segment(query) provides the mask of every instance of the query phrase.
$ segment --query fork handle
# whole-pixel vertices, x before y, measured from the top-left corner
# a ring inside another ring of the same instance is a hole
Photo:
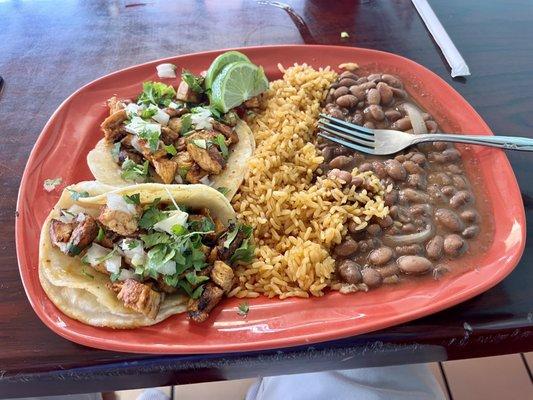
[[[451,142],[466,143],[501,148],[510,150],[533,151],[533,139],[523,137],[501,136],[487,136],[450,134],[424,134],[426,135],[421,135],[416,139],[416,143],[432,141],[440,141]]]

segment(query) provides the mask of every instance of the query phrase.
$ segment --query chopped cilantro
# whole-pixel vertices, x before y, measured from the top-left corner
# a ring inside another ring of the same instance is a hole
[[[196,272],[190,272],[185,275],[185,277],[190,284],[194,287],[195,287],[204,282],[209,280],[209,276],[200,276],[196,275]]]
[[[80,198],[83,198],[88,197],[91,195],[86,191],[81,191],[79,192],[73,189],[67,188],[67,189],[70,193],[71,198],[76,201]]]
[[[146,181],[148,174],[149,161],[147,160],[142,164],[136,164],[132,159],[126,158],[122,165],[122,170],[121,177],[128,181],[138,182],[142,182]]]
[[[157,130],[143,129],[138,135],[139,138],[147,141],[148,144],[151,151],[153,152],[157,151],[157,150],[159,146],[159,141],[161,133],[160,130]]]
[[[214,231],[215,227],[215,225],[213,221],[210,217],[204,217],[203,219],[199,220],[191,221],[190,223],[190,227],[192,231],[194,231],[204,233],[210,232]]]
[[[61,213],[66,216],[71,216],[69,217],[75,218],[77,215],[65,209],[61,209]]]
[[[181,76],[182,80],[187,83],[187,84],[191,89],[193,91],[200,94],[204,92],[203,86],[204,78],[200,76],[197,76],[193,74],[189,71],[184,69]]]
[[[90,265],[90,261],[89,263],[88,258],[89,257],[85,256],[81,258],[81,262],[85,265]]]
[[[177,153],[177,151],[174,145],[172,144],[168,145],[164,145],[164,148],[167,153],[173,156],[175,156]]]
[[[238,315],[245,317],[248,315],[249,311],[249,306],[247,302],[243,302],[239,304],[238,307],[237,311]]]
[[[149,248],[154,246],[158,244],[166,244],[171,242],[171,240],[168,234],[161,232],[153,232],[155,233],[148,234],[144,234],[140,235],[140,239],[144,242],[145,246],[145,247]]]
[[[186,167],[178,167],[178,173],[182,179],[185,179],[187,174],[188,173],[190,168]]]
[[[157,112],[157,108],[145,108],[141,113],[141,115],[140,115],[142,119],[149,119],[153,117]]]
[[[153,227],[156,223],[162,220],[167,218],[167,215],[162,211],[157,208],[157,204],[159,203],[160,199],[156,199],[144,212],[139,222],[139,226],[144,229],[148,229]]]
[[[130,250],[135,248],[139,246],[140,244],[141,243],[137,240],[130,240],[127,242],[127,246]]]
[[[223,115],[222,114],[217,108],[213,106],[209,106],[209,108],[208,108],[214,118],[220,121],[223,119]]]
[[[231,244],[235,239],[239,231],[239,227],[234,225],[233,228],[228,231],[226,240],[224,241],[223,246],[225,248],[229,248]]]
[[[192,140],[192,143],[198,147],[203,149],[207,149],[207,141],[204,139],[196,139]]]
[[[112,282],[116,282],[114,281],[118,280],[119,276],[120,276],[120,272],[118,273],[113,273],[110,275],[110,279]]]
[[[229,155],[229,151],[227,146],[225,142],[225,137],[221,134],[219,134],[214,137],[213,142],[220,148],[222,155],[224,159],[227,159]]]
[[[218,187],[217,190],[224,195],[225,195],[230,191],[229,188],[225,187]]]
[[[71,255],[77,255],[81,253],[81,248],[78,247],[78,246],[71,244],[69,244],[67,248],[67,253]]]
[[[160,82],[150,82],[143,82],[143,91],[138,98],[138,103],[146,105],[152,104],[165,107],[169,105],[174,97],[175,97],[176,93],[173,87]]]
[[[202,294],[204,289],[204,285],[199,285],[192,293],[191,298],[194,299],[198,299]]]
[[[173,226],[172,226],[171,230],[174,235],[179,236],[180,236],[186,233],[187,231],[187,229],[181,225],[177,224]]]
[[[186,292],[189,297],[192,297],[193,293],[193,289],[189,283],[185,280],[181,280],[176,283],[180,286],[181,290],[182,289]]]
[[[96,263],[100,264],[101,263],[112,258],[117,252],[117,249],[115,248],[106,255],[95,259]]]
[[[127,204],[140,205],[140,193],[135,193],[137,194],[128,195],[124,195],[123,197]]]
[[[119,155],[121,148],[121,142],[116,142],[111,150],[111,154],[113,158],[117,163],[118,161]]]
[[[183,136],[187,136],[191,130],[192,128],[192,116],[191,114],[187,114],[182,117],[181,116],[181,121],[182,125],[181,126],[181,132],[180,132]]]
[[[103,228],[100,225],[99,228],[98,234],[96,238],[97,241],[101,241],[103,240],[105,236],[105,232]]]
[[[254,256],[255,247],[250,239],[245,239],[239,248],[235,250],[234,254],[231,256],[230,261],[231,264],[239,262],[247,263],[251,262]]]

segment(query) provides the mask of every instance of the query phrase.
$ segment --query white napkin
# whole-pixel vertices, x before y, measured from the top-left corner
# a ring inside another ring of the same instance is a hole
[[[412,2],[436,42],[439,46],[451,68],[451,76],[454,77],[471,75],[468,66],[442,25],[429,4],[428,4],[427,0],[412,0]]]

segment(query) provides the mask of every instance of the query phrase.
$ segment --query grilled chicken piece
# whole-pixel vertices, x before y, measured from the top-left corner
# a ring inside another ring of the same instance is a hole
[[[114,210],[110,210],[107,206],[103,206],[98,217],[98,221],[108,229],[122,236],[129,236],[136,232],[138,228],[138,218],[142,211],[141,206],[136,206],[136,213],[132,214],[122,211]]]
[[[127,119],[127,115],[126,111],[122,109],[112,114],[103,121],[101,125],[101,129],[103,130],[105,139],[110,143],[116,142],[126,135],[127,132],[123,129],[122,124]]]
[[[133,151],[127,150],[128,149],[123,149],[119,151],[118,156],[118,161],[121,166],[127,158],[131,160],[137,164],[141,164],[142,165],[144,161],[143,157],[139,154]]]
[[[176,98],[181,101],[192,103],[199,103],[200,101],[200,96],[190,88],[186,82],[182,80],[176,92]]]
[[[178,130],[176,131],[169,127],[162,127],[161,130],[161,140],[167,145],[174,144],[174,143],[180,136],[178,132],[180,131]]]
[[[98,234],[99,228],[95,219],[90,215],[83,213],[79,213],[75,221],[76,225],[71,235],[67,247],[68,255],[76,255],[93,242]]]
[[[198,146],[190,139],[187,144],[187,151],[191,156],[194,161],[204,170],[211,174],[218,174],[222,171],[223,165],[218,158],[213,158],[212,153],[208,152],[209,151]]]
[[[155,284],[157,289],[164,293],[171,294],[176,293],[178,289],[165,283],[162,276],[159,276]]]
[[[49,231],[50,237],[53,245],[60,248],[65,246],[69,240],[74,229],[76,225],[74,222],[66,223],[56,219],[52,219],[50,224]]]
[[[107,100],[107,104],[109,108],[109,114],[111,115],[118,111],[125,109],[125,108],[131,101],[127,99],[119,99],[115,96],[114,96]]]
[[[186,152],[186,145],[187,145],[185,137],[179,137],[175,143],[175,147],[176,147],[178,153],[182,152]]]
[[[114,247],[114,243],[119,237],[119,235],[113,231],[104,229],[104,235],[103,239],[99,240],[96,240],[96,243],[100,244],[102,246],[111,249],[115,248]]]
[[[172,118],[171,117],[168,123],[168,128],[169,128],[176,132],[181,132],[182,124],[181,118],[175,117]]]
[[[165,184],[169,184],[173,182],[179,164],[175,161],[164,158],[161,158],[156,160],[152,160],[152,164],[154,165],[155,171],[160,177]]]
[[[188,171],[194,164],[194,162],[191,157],[189,153],[185,151],[186,152],[179,152],[175,157],[171,158],[177,163],[178,169],[185,169]]]
[[[219,237],[217,246],[215,248],[217,252],[215,259],[218,259],[226,262],[229,260],[236,250],[236,249],[240,247],[246,236],[242,231],[239,231],[234,239],[231,243],[228,248],[224,248],[224,243],[226,239],[226,235]]]
[[[160,158],[166,156],[167,152],[163,147],[159,149],[154,152],[151,150],[147,141],[142,139],[138,139],[138,147],[140,147],[141,152],[144,157],[150,161],[159,159]]]
[[[208,175],[208,172],[203,170],[204,169],[200,168],[198,164],[194,163],[187,173],[185,179],[188,183],[199,183],[202,178]]]
[[[153,290],[147,285],[131,279],[128,279],[122,282],[113,284],[112,288],[117,294],[117,298],[122,301],[126,307],[143,314],[152,319],[156,318],[162,299],[162,295],[159,293]]]
[[[205,321],[208,317],[210,312],[221,300],[224,293],[222,289],[211,282],[206,284],[206,285],[201,295],[198,300],[190,299],[188,305],[188,317],[194,321],[198,323]]]
[[[226,144],[229,146],[233,144],[235,144],[239,142],[239,140],[238,136],[233,127],[227,125],[215,120],[215,121],[212,122],[213,128],[224,135],[226,139]]]
[[[233,269],[225,263],[218,260],[214,262],[213,268],[210,274],[211,280],[223,289],[225,293],[228,293],[233,285],[234,275]]]

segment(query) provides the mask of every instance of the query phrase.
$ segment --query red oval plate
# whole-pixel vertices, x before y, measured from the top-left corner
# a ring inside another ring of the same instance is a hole
[[[247,351],[299,345],[345,337],[383,328],[434,313],[468,299],[492,287],[512,271],[521,256],[525,242],[525,217],[519,190],[511,167],[503,151],[478,147],[471,148],[466,155],[467,163],[475,163],[477,168],[470,168],[485,187],[487,199],[485,205],[494,216],[493,240],[486,251],[474,260],[462,259],[466,265],[475,262],[476,268],[464,268],[464,273],[446,276],[440,280],[421,279],[364,293],[345,295],[330,293],[321,298],[276,300],[262,298],[249,300],[250,311],[246,319],[235,312],[240,299],[225,300],[213,313],[208,321],[200,325],[190,324],[183,315],[173,317],[155,326],[131,330],[116,330],[92,327],[81,323],[62,314],[45,295],[38,278],[38,244],[40,228],[46,216],[58,199],[60,190],[64,185],[92,178],[86,164],[86,155],[101,136],[99,125],[107,112],[105,100],[115,94],[127,97],[137,95],[144,80],[157,80],[155,65],[164,62],[170,62],[197,73],[208,68],[212,59],[223,51],[213,51],[159,60],[118,71],[87,84],[64,101],[46,124],[30,156],[22,179],[18,202],[19,215],[16,222],[16,242],[20,272],[28,298],[36,313],[46,325],[61,336],[78,343],[103,349],[130,352],[178,354]],[[276,64],[307,63],[316,67],[329,65],[335,68],[342,62],[355,61],[366,70],[387,72],[399,75],[414,98],[435,117],[441,126],[450,131],[492,134],[483,120],[459,94],[435,74],[415,62],[393,54],[366,49],[344,47],[287,45],[237,49],[250,57],[252,61],[264,67],[270,79],[281,78]],[[51,194],[43,191],[43,180],[56,177],[63,177],[63,185]]]

